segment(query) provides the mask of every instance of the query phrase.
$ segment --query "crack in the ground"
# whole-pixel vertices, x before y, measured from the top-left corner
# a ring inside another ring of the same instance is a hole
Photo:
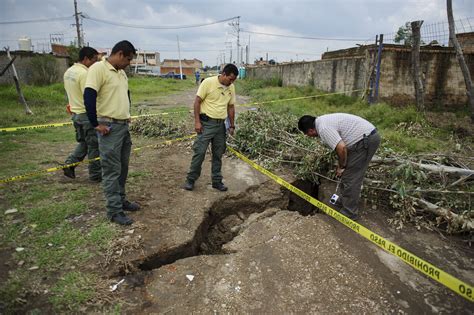
[[[194,236],[191,241],[176,247],[166,249],[166,251],[155,253],[138,262],[138,269],[146,271],[156,269],[162,266],[174,263],[178,260],[194,256],[203,255],[217,255],[230,254],[222,249],[223,245],[231,241],[252,223],[276,214],[280,210],[285,209],[290,210],[294,210],[298,209],[302,215],[306,215],[314,213],[314,208],[306,206],[300,207],[307,202],[285,190],[280,190],[278,194],[273,193],[264,185],[250,187],[246,191],[234,196],[227,196],[214,202],[208,211],[207,215],[195,232]],[[296,181],[294,184],[301,189],[314,196],[317,197],[317,186],[306,181]],[[262,212],[272,207],[272,211]],[[253,216],[249,223],[249,218],[254,214],[260,214]]]

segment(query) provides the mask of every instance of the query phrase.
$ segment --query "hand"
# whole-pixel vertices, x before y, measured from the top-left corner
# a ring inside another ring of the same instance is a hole
[[[103,125],[99,125],[95,127],[95,129],[97,132],[103,136],[107,135],[110,131],[110,127],[108,126]]]
[[[236,127],[232,126],[228,128],[229,133],[232,137],[234,134],[235,128]]]
[[[339,166],[337,166],[336,172],[336,176],[339,177],[341,177],[343,172],[344,172],[345,168],[343,168]]]
[[[201,123],[199,122],[195,122],[195,130],[197,134],[201,134],[203,132],[203,128]]]

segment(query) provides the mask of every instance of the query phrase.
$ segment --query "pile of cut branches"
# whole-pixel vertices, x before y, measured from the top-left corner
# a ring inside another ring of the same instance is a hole
[[[413,222],[418,227],[422,226],[440,229],[449,233],[465,233],[472,234],[474,230],[474,170],[470,168],[474,163],[474,159],[469,157],[429,154],[413,156],[401,155],[382,145],[377,152],[368,170],[364,184],[364,192],[379,205],[383,205],[395,212],[390,222],[400,228],[407,222]],[[260,109],[241,113],[238,118],[238,129],[234,138],[230,139],[231,145],[265,167],[273,168],[283,165],[292,169],[297,178],[311,181],[317,183],[320,177],[335,179],[334,175],[336,155],[327,147],[319,141],[305,136],[296,129],[298,117],[290,114],[276,114]]]
[[[172,135],[178,137],[186,135],[190,133],[189,128],[190,125],[184,120],[177,120],[165,118],[161,116],[145,116],[134,120],[130,127],[130,131],[136,134],[139,134],[146,137],[167,137]]]

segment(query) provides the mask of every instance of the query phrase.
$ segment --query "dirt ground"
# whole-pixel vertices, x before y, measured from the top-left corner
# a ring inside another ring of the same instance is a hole
[[[470,303],[359,236],[333,219],[320,213],[308,216],[289,210],[289,193],[238,159],[227,157],[224,161],[223,177],[230,190],[224,194],[210,188],[210,159],[206,158],[201,178],[192,192],[181,189],[191,158],[190,143],[143,153],[139,161],[147,161],[133,167],[146,167],[156,180],[150,182],[141,201],[145,206],[142,212],[134,215],[141,228],[137,231],[143,240],[140,250],[129,253],[127,259],[131,266],[131,274],[123,276],[123,270],[117,269],[115,275],[117,280],[126,279],[121,289],[123,294],[131,298],[132,307],[125,310],[129,313],[241,313],[286,313],[290,312],[313,313],[472,313],[473,308]],[[474,255],[472,249],[455,237],[445,238],[436,233],[407,226],[401,231],[391,228],[387,221],[391,214],[377,209],[377,205],[365,204],[360,223],[442,269],[469,283],[474,283]],[[319,197],[326,202],[334,187],[328,186],[319,188]],[[175,104],[183,101],[192,104],[193,94],[181,93],[174,100]],[[285,178],[293,182],[291,175]],[[239,99],[240,104],[248,99]]]
[[[406,314],[439,313],[473,314],[474,309],[471,303],[372,244],[330,217],[321,213],[305,215],[289,210],[289,193],[275,183],[243,162],[230,156],[224,157],[223,168],[224,182],[229,188],[229,192],[219,192],[211,188],[210,171],[210,157],[206,157],[201,178],[197,181],[194,192],[181,189],[192,157],[191,141],[133,153],[130,164],[130,171],[146,171],[146,177],[130,178],[127,186],[129,199],[140,202],[142,210],[130,216],[137,222],[130,227],[124,227],[116,241],[116,250],[91,268],[104,270],[104,278],[116,283],[124,279],[112,295],[126,302],[122,312],[130,314],[193,313],[398,313]],[[420,230],[408,225],[403,230],[394,230],[387,221],[391,214],[366,202],[359,222],[363,225],[431,263],[468,283],[474,283],[474,251],[457,237],[443,237],[435,232]],[[194,90],[172,97],[177,104],[184,101],[191,107]],[[102,215],[104,200],[98,193],[95,202],[98,206],[91,215]],[[326,199],[335,187],[319,187],[319,197]],[[87,178],[86,168],[78,169],[78,179]],[[65,180],[59,172],[52,180]],[[282,176],[291,183],[295,180],[286,174]],[[87,221],[87,216],[83,216],[80,220]]]

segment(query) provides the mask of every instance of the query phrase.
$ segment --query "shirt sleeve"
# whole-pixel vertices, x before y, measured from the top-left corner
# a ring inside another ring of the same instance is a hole
[[[87,77],[85,85],[85,88],[91,88],[98,92],[103,83],[103,76],[100,68],[98,63],[96,67],[94,63],[89,69],[87,73]]]
[[[334,151],[337,145],[342,139],[338,132],[335,129],[331,128],[324,128],[319,131],[319,135],[322,141],[326,144]]]
[[[196,94],[198,96],[202,99],[200,100],[204,100],[208,93],[209,88],[209,84],[208,80],[204,80],[200,85]]]
[[[236,98],[235,87],[232,83],[231,90],[231,98],[229,102],[229,105],[235,105],[236,103]]]

